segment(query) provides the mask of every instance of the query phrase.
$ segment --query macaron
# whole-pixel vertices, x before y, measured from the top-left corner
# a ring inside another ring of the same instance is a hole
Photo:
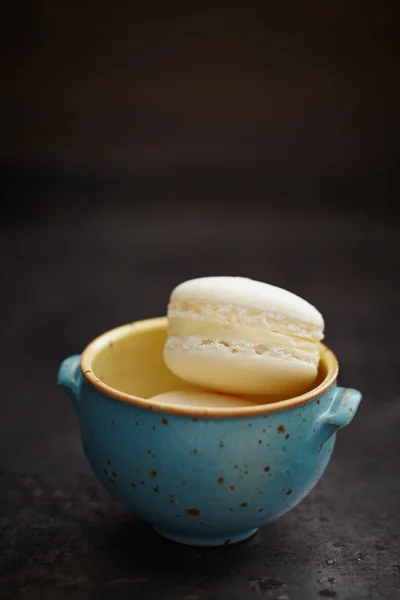
[[[207,277],[190,280],[180,284],[172,291],[167,311],[168,321],[168,334],[164,349],[164,359],[167,366],[176,376],[203,388],[229,394],[296,396],[309,389],[317,376],[320,354],[319,342],[324,338],[324,319],[320,312],[306,300],[284,289],[265,283],[241,277]]]
[[[254,406],[259,403],[253,400],[225,394],[203,391],[184,391],[178,390],[158,394],[148,399],[159,404],[173,406],[186,406],[202,408],[221,408],[244,407]]]

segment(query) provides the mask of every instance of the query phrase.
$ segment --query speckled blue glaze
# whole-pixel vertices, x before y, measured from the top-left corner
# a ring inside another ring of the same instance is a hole
[[[58,380],[71,399],[80,417],[84,451],[96,475],[106,489],[129,510],[151,523],[166,537],[194,545],[214,545],[229,544],[247,538],[260,527],[284,514],[302,500],[316,484],[326,468],[334,447],[337,429],[348,424],[357,410],[361,395],[359,391],[337,387],[335,382],[324,393],[305,404],[283,411],[260,416],[228,418],[195,418],[156,412],[110,398],[102,394],[83,377],[79,364],[79,354],[65,360],[59,370]]]

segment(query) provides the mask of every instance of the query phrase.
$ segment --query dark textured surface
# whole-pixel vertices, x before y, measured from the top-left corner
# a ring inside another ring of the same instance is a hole
[[[149,196],[140,209],[130,208],[128,202],[108,206],[104,201],[114,190],[95,192],[93,203],[87,190],[76,194],[42,190],[37,193],[56,202],[27,222],[10,218],[2,230],[0,259],[3,283],[1,364],[2,380],[0,435],[1,471],[0,480],[0,597],[7,598],[112,598],[206,600],[244,600],[260,597],[290,600],[382,598],[395,600],[400,591],[400,427],[398,335],[399,276],[398,224],[374,211],[330,211],[317,205],[306,212],[285,208],[282,198],[268,195],[228,194],[224,204],[220,195],[191,193],[192,206],[186,205],[187,195],[177,193],[164,204]],[[319,307],[326,319],[326,341],[336,353],[341,364],[340,384],[361,389],[365,397],[353,423],[339,434],[336,450],[322,481],[302,504],[243,544],[217,549],[195,549],[167,542],[108,498],[90,472],[80,444],[78,422],[70,403],[55,383],[57,367],[65,356],[80,351],[96,335],[123,322],[163,314],[170,289],[184,278],[210,274],[242,274],[292,289]],[[113,198],[133,196],[136,191],[117,189]]]

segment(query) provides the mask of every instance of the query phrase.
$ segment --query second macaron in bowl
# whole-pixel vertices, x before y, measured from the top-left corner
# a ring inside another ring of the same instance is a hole
[[[130,511],[150,523],[165,537],[188,544],[209,546],[226,545],[246,539],[260,527],[286,513],[309,493],[323,474],[333,451],[337,430],[351,422],[362,396],[358,391],[337,387],[338,363],[333,353],[322,344],[318,345],[320,357],[316,378],[306,391],[294,397],[272,401],[260,398],[248,399],[239,405],[209,404],[200,400],[195,402],[165,401],[165,394],[178,390],[184,400],[186,392],[194,398],[204,397],[205,392],[192,383],[179,379],[166,365],[162,355],[168,336],[168,320],[164,317],[133,323],[108,331],[89,344],[82,354],[67,358],[59,368],[58,381],[72,401],[79,415],[84,451],[95,474],[104,487]],[[164,400],[155,397],[164,394]]]

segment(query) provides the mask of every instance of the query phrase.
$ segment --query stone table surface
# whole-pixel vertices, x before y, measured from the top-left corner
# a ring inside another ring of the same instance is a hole
[[[400,306],[398,223],[373,210],[329,210],[317,205],[301,211],[295,203],[286,209],[278,198],[264,205],[242,192],[227,205],[193,195],[190,207],[184,193],[164,205],[150,196],[138,206],[125,202],[96,202],[97,195],[85,189],[81,194],[56,190],[43,192],[46,202],[24,220],[13,210],[1,225],[0,260],[2,275],[0,437],[0,595],[1,599],[89,599],[242,600],[271,597],[278,600],[349,599],[394,599],[400,597],[400,416],[398,335]],[[163,314],[171,287],[187,278],[213,274],[239,274],[272,282],[304,296],[322,311],[326,320],[326,341],[340,359],[340,384],[362,390],[363,402],[352,424],[338,434],[337,447],[322,480],[300,505],[244,543],[215,549],[186,547],[160,538],[147,524],[128,514],[102,490],[91,472],[82,451],[77,417],[56,381],[57,366],[67,355],[81,351],[92,338],[108,329],[129,321]],[[113,194],[109,188],[100,195]]]

